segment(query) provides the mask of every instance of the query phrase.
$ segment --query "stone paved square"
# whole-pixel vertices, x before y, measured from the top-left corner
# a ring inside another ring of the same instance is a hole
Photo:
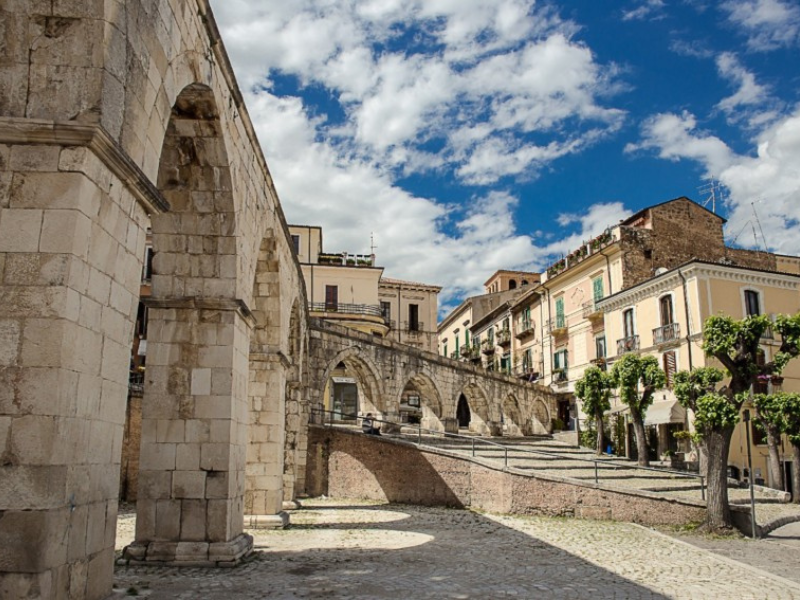
[[[292,513],[292,527],[281,531],[250,531],[255,537],[256,554],[243,566],[233,569],[117,567],[114,599],[135,595],[153,600],[189,600],[357,598],[374,599],[564,598],[687,599],[800,599],[800,585],[633,524],[586,520],[488,515],[469,511],[316,499],[304,501],[304,508]],[[117,544],[119,549],[132,538],[134,514],[124,512],[119,519]]]

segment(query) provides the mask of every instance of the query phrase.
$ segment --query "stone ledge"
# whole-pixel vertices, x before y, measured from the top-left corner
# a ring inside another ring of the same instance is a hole
[[[279,529],[286,528],[289,524],[290,520],[289,516],[286,512],[282,511],[273,515],[245,515],[244,522],[246,529]]]
[[[198,567],[228,567],[235,566],[240,563],[242,559],[252,552],[253,544],[253,538],[249,534],[243,533],[230,541],[220,543],[198,542],[135,542],[126,547],[117,563],[123,565],[132,565]]]

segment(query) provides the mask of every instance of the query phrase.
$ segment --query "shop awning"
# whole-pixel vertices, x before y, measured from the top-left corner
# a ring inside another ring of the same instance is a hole
[[[645,425],[654,425],[672,423],[684,423],[686,418],[686,411],[677,400],[669,400],[665,401],[654,402],[648,409],[645,416]]]

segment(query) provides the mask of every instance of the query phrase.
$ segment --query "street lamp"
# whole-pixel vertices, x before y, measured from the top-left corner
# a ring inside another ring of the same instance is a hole
[[[755,508],[754,489],[751,449],[750,432],[750,411],[746,408],[743,412],[743,421],[745,425],[748,464],[750,501],[751,511],[752,538],[757,540],[757,528]]]

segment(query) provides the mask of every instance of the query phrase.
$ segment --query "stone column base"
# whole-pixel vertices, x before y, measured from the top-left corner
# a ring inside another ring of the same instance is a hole
[[[242,559],[252,551],[253,545],[253,538],[249,534],[243,533],[230,541],[217,543],[201,542],[135,542],[124,549],[122,557],[117,564],[210,567],[233,567],[240,563]]]
[[[244,520],[244,527],[248,529],[281,529],[287,527],[290,521],[289,516],[286,512],[282,511],[276,514],[266,515],[245,515]]]
[[[302,508],[302,504],[297,500],[292,500],[288,501],[284,501],[282,504],[283,511],[289,511],[296,510]]]

